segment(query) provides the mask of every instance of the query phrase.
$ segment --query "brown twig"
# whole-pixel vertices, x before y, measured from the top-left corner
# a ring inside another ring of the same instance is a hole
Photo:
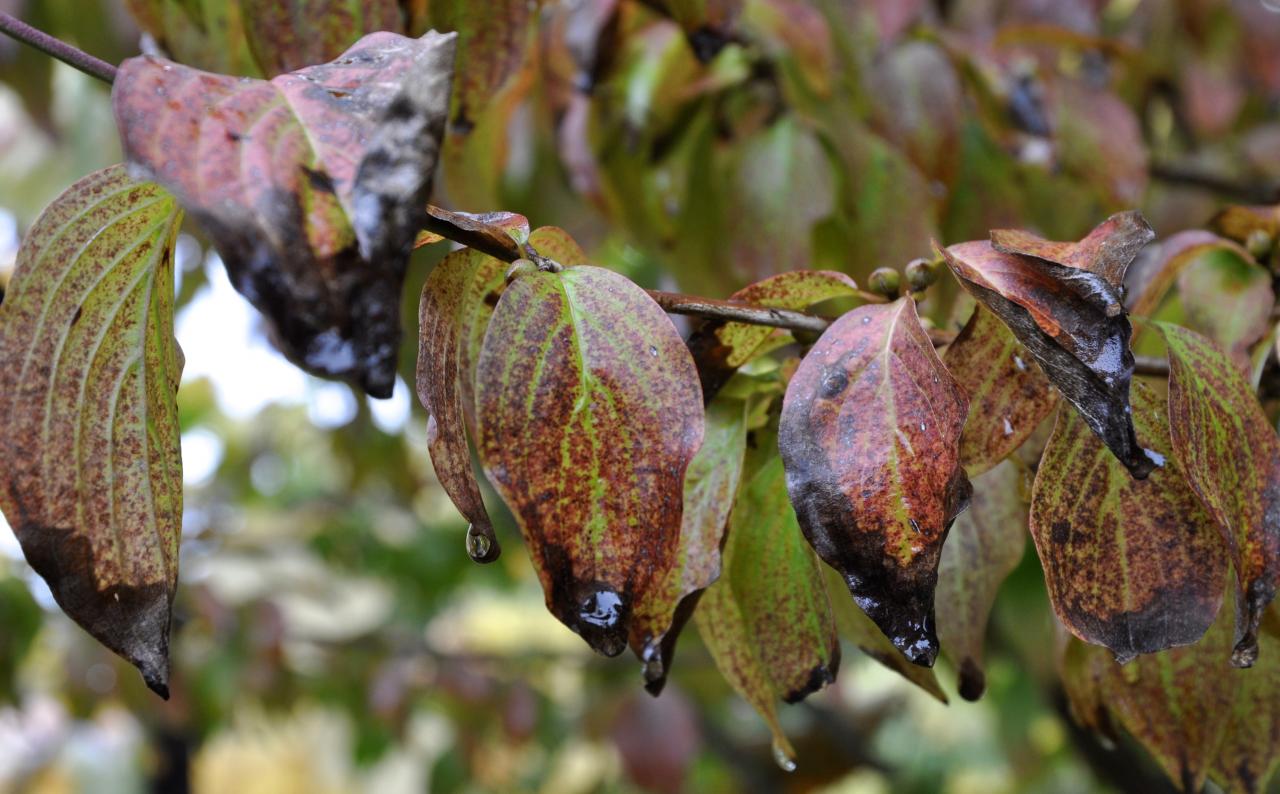
[[[110,84],[114,82],[117,71],[116,67],[46,33],[31,26],[8,13],[0,12],[0,32],[41,51],[71,66],[84,73]]]

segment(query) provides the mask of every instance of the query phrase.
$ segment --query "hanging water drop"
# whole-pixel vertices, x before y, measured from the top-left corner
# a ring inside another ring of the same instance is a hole
[[[491,551],[493,550],[494,544],[490,535],[479,529],[474,524],[470,524],[467,529],[466,540],[467,553],[472,560],[478,562],[484,562],[489,561]]]
[[[1023,372],[1027,371],[1027,366],[1023,359],[1019,356],[1015,356],[1014,359],[1015,366],[1019,372]]]
[[[643,678],[647,684],[654,684],[665,678],[666,673],[660,646],[656,641],[646,644],[642,653],[643,669]]]
[[[772,745],[772,752],[775,763],[784,771],[790,773],[796,771],[797,765],[789,750],[783,746],[779,740],[775,739]]]

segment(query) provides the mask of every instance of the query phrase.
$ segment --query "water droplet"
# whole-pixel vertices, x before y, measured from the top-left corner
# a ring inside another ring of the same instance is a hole
[[[925,432],[926,428],[926,423],[921,422],[923,423],[920,424],[920,430]]]
[[[1165,456],[1151,449],[1144,449],[1143,451],[1148,459],[1158,468],[1163,468],[1165,464],[1166,460]]]
[[[842,392],[848,386],[848,377],[846,372],[840,367],[831,367],[824,372],[821,383],[822,396],[828,398],[833,398]]]
[[[643,676],[646,683],[651,684],[662,680],[665,676],[665,669],[660,646],[657,642],[651,641],[646,644],[642,653],[643,669]]]
[[[913,531],[914,531],[918,534],[922,532],[921,528],[917,521],[913,518],[909,518],[909,523]]]
[[[622,601],[618,594],[610,590],[600,590],[590,595],[582,602],[579,615],[580,620],[594,626],[602,628],[610,628],[617,624],[620,616]]]
[[[492,548],[492,540],[487,534],[477,529],[472,523],[468,528],[466,536],[466,544],[467,552],[471,559],[478,562],[484,561],[488,556]]]
[[[865,316],[862,318],[862,322],[865,326],[865,324],[869,324],[871,319],[869,316]],[[793,765],[794,767],[794,762]]]
[[[790,773],[795,771],[797,767],[796,762],[789,752],[779,741],[775,739],[772,746],[772,752],[774,760],[778,767],[784,771]]]
[[[1023,359],[1019,356],[1015,356],[1014,359],[1015,366],[1019,371],[1023,372],[1027,371],[1027,365]]]
[[[1014,429],[1008,417],[1007,416],[1003,418],[1003,431],[1005,436],[1010,436],[1014,433]]]
[[[658,350],[656,346],[651,345],[649,348],[649,352],[651,356],[656,357],[659,355]]]

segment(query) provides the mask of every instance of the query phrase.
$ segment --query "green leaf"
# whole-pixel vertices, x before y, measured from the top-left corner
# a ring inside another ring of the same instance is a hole
[[[152,35],[160,45],[178,61],[189,66],[211,72],[241,76],[258,76],[260,72],[246,37],[246,20],[240,0],[126,0],[127,7],[141,28]]]
[[[1109,647],[1122,663],[1138,655],[1196,642],[1214,621],[1221,605],[1228,570],[1225,549],[1213,521],[1201,507],[1184,479],[1185,470],[1171,448],[1168,413],[1162,400],[1141,382],[1132,389],[1132,414],[1139,442],[1160,464],[1146,480],[1134,480],[1073,411],[1060,409],[1057,423],[1041,461],[1033,491],[1030,526],[1044,570],[1051,602],[1058,617],[1073,634],[1088,642]]]
[[[71,187],[47,208],[25,238],[0,314],[0,442],[3,477],[0,504],[31,565],[47,582],[60,607],[99,641],[138,667],[150,688],[167,697],[169,623],[176,582],[182,511],[180,437],[175,400],[183,358],[173,334],[173,247],[182,214],[172,196],[155,184],[133,182],[120,165],[92,174]]]
[[[517,273],[504,292],[487,331],[477,367],[478,444],[487,475],[515,514],[536,565],[551,612],[602,654],[617,655],[629,644],[640,657],[669,630],[678,601],[662,585],[679,556],[685,471],[702,442],[704,427],[702,400],[692,359],[667,315],[644,291],[616,273],[583,265],[557,273],[534,270]]]
[[[1275,695],[1280,689],[1280,616],[1273,607],[1266,612],[1259,633],[1260,654],[1258,662],[1251,668],[1227,673],[1238,680],[1238,688],[1229,710],[1229,717],[1209,775],[1230,794],[1256,794],[1265,790],[1280,761],[1280,702]]]
[[[931,666],[939,650],[934,625],[934,590],[942,543],[956,515],[965,507],[971,490],[959,461],[959,441],[968,406],[964,393],[940,361],[917,316],[914,299],[907,297],[893,303],[860,306],[832,324],[802,361],[786,390],[778,441],[787,470],[788,489],[805,535],[823,560],[842,573],[856,602],[913,663]]]
[[[344,0],[241,0],[248,44],[262,72],[269,77],[333,60],[364,35],[379,31],[407,34],[401,0],[358,0],[354,3]]]
[[[1026,349],[994,314],[981,306],[977,306],[972,317],[946,351],[943,361],[969,397],[969,410],[961,440],[961,458],[968,476],[974,477],[994,467],[1020,447],[1052,410],[1057,400],[1051,385]]]
[[[1169,324],[1155,323],[1168,346],[1170,368],[1169,407],[1173,455],[1191,487],[1218,526],[1226,542],[1238,580],[1236,641],[1232,662],[1239,666],[1250,666],[1257,656],[1257,630],[1264,610],[1274,597],[1280,572],[1280,444],[1246,378],[1213,343],[1192,331]]]
[[[986,687],[982,664],[987,624],[1000,584],[1018,565],[1024,553],[1027,528],[1027,508],[1022,495],[1023,470],[1010,459],[973,480],[974,491],[969,509],[958,516],[942,549],[936,594],[937,630],[944,651],[959,669],[959,693],[967,700],[978,700]]]
[[[744,481],[733,510],[723,556],[721,578],[706,591],[695,614],[698,630],[722,674],[767,722],[774,736],[775,751],[788,760],[795,754],[778,721],[776,707],[778,698],[793,704],[835,680],[840,658],[839,642],[819,560],[805,542],[788,500],[783,463],[773,452],[772,439],[759,439],[746,464]]]

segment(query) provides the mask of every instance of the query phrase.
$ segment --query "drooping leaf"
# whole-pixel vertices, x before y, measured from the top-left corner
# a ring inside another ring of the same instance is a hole
[[[822,559],[842,573],[856,602],[912,662],[930,667],[937,654],[933,600],[940,550],[950,524],[967,503],[970,487],[959,460],[959,439],[969,404],[962,389],[942,364],[917,317],[914,300],[908,297],[892,303],[858,307],[830,326],[801,363],[786,390],[778,441],[786,465],[788,490],[806,536]]]
[[[337,61],[262,82],[208,74],[149,56],[124,62],[113,92],[116,118],[131,166],[171,189],[211,235],[237,289],[273,321],[285,353],[313,373],[352,380],[377,397],[391,395],[399,340],[399,295],[408,256],[428,194],[446,114],[455,38],[432,33],[414,41],[388,32],[366,36]]]
[[[943,361],[969,398],[969,412],[961,439],[961,459],[969,476],[974,477],[992,468],[1020,447],[1052,410],[1056,402],[1056,395],[1042,371],[1033,364],[1030,354],[999,319],[987,309],[979,305],[964,328],[945,352]]]
[[[1248,667],[1257,657],[1257,630],[1264,610],[1274,597],[1280,572],[1280,444],[1247,380],[1214,344],[1188,329],[1157,322],[1156,326],[1169,346],[1169,413],[1174,456],[1188,483],[1218,525],[1227,544],[1238,579],[1236,642],[1232,663]]]
[[[183,358],[173,334],[173,247],[182,215],[172,196],[155,184],[133,182],[120,165],[89,175],[69,189],[44,211],[23,242],[15,271],[0,312],[0,456],[0,504],[33,569],[45,579],[60,607],[99,641],[138,667],[149,687],[167,697],[169,625],[177,574],[182,505],[180,436],[175,399]]]
[[[518,274],[503,293],[487,331],[477,366],[476,398],[479,447],[487,475],[515,514],[537,568],[551,612],[599,652],[615,656],[629,644],[638,655],[667,632],[678,601],[661,587],[680,550],[684,472],[703,440],[702,400],[692,360],[669,318],[646,293],[623,277],[585,265],[557,273],[536,271]]]
[[[1227,560],[1221,537],[1184,479],[1185,469],[1170,447],[1170,419],[1162,399],[1140,382],[1133,387],[1133,417],[1139,440],[1161,464],[1144,480],[1134,480],[1094,436],[1076,413],[1062,408],[1037,472],[1029,524],[1044,570],[1051,602],[1058,617],[1073,634],[1090,643],[1106,646],[1123,662],[1139,655],[1197,642],[1219,612],[1226,582]]]
[[[404,34],[408,32],[405,25],[404,0],[325,0],[239,0],[242,4],[248,43],[263,73],[270,77],[335,59],[365,34],[382,31]]]
[[[840,660],[839,641],[819,561],[804,540],[787,496],[784,468],[769,439],[759,439],[756,448],[748,454],[743,483],[733,509],[722,559],[721,579],[707,589],[695,614],[698,630],[722,674],[770,725],[776,750],[786,758],[793,759],[795,754],[777,720],[776,701],[797,702],[835,680]]]
[[[746,445],[746,405],[740,399],[720,398],[711,402],[706,410],[704,442],[688,467],[685,477],[681,537],[675,564],[666,571],[665,580],[657,586],[679,602],[670,628],[653,649],[644,669],[646,688],[655,695],[660,693],[665,683],[679,634],[696,608],[702,594],[721,576],[721,548],[740,482]],[[640,605],[659,607],[658,615],[638,615],[639,620],[665,621],[668,598]]]
[[[1115,215],[1078,244],[1045,242],[1026,233],[993,232],[993,242],[977,241],[951,246],[943,251],[946,261],[963,286],[1007,325],[1052,382],[1135,477],[1145,477],[1154,465],[1137,444],[1129,415],[1128,394],[1134,363],[1129,344],[1132,329],[1122,307],[1120,292],[1127,258],[1152,236],[1149,228],[1133,213]]]
[[[969,510],[958,516],[942,549],[936,594],[937,606],[937,632],[944,651],[959,670],[959,692],[966,700],[977,700],[984,692],[983,652],[988,619],[1000,585],[1022,560],[1027,529],[1027,511],[1020,488],[1023,473],[1016,462],[1009,460],[973,480],[973,496]]]
[[[1272,608],[1267,610],[1259,630],[1260,655],[1257,662],[1252,668],[1224,673],[1238,679],[1238,688],[1230,708],[1229,717],[1210,772],[1210,777],[1217,782],[1230,794],[1257,794],[1265,790],[1280,761],[1280,701],[1274,695],[1280,688],[1280,615]]]
[[[247,39],[242,0],[204,0],[194,3],[189,0],[126,0],[126,6],[141,28],[152,35],[165,51],[178,61],[195,68],[240,76],[256,76],[260,73]]]
[[[697,365],[705,399],[710,400],[739,367],[750,361],[776,331],[770,327],[712,320],[706,320],[690,337],[688,345]],[[800,310],[830,299],[858,295],[857,284],[847,275],[832,271],[817,271],[799,270],[773,276],[745,287],[731,295],[730,301],[740,301],[770,308]]]

